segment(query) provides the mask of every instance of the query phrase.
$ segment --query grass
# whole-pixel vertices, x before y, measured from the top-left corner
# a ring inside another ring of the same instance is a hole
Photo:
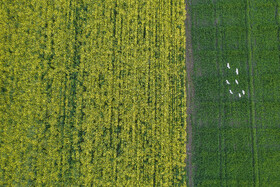
[[[279,4],[275,1],[221,1],[207,2],[209,1],[192,0],[191,5],[192,34],[194,61],[194,74],[193,78],[195,95],[192,99],[196,108],[194,115],[190,116],[193,126],[193,164],[195,168],[193,174],[194,186],[207,186],[211,185],[228,186],[250,186],[279,185],[280,183],[276,176],[279,159],[277,159],[279,147],[275,144],[279,139],[278,112],[279,108],[278,101],[279,90],[277,85],[279,78],[279,31],[279,15],[278,10]],[[239,98],[237,93],[245,89],[246,95]],[[240,71],[238,76],[235,72],[236,67]],[[225,80],[229,80],[232,85],[227,85]],[[227,62],[231,67],[230,71],[226,66]],[[235,78],[239,81],[238,85],[234,83]],[[233,95],[229,94],[229,89],[233,91]]]

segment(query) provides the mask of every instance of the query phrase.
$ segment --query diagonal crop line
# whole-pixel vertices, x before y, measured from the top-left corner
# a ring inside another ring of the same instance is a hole
[[[257,139],[256,141],[257,135],[257,131],[255,119],[255,107],[254,90],[254,86],[253,67],[253,47],[251,39],[252,35],[252,30],[251,32],[252,27],[250,17],[250,11],[251,5],[250,0],[246,0],[246,16],[247,34],[247,38],[248,58],[248,62],[247,60],[249,71],[249,82],[250,88],[249,86],[250,97],[251,109],[250,107],[251,126],[252,150],[254,173],[253,178],[255,186],[259,186],[259,175],[258,162],[257,143]]]

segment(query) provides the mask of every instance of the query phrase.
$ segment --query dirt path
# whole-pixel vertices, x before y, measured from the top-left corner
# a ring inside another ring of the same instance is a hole
[[[186,42],[186,61],[187,81],[187,85],[186,89],[187,97],[187,130],[186,128],[187,134],[187,147],[186,145],[187,153],[187,158],[186,163],[188,183],[186,184],[190,187],[194,186],[193,179],[193,175],[192,154],[192,124],[191,117],[194,111],[194,104],[192,99],[194,98],[194,88],[192,80],[193,70],[193,64],[194,66],[193,59],[192,49],[191,34],[191,25],[190,8],[190,4],[191,4],[190,0],[185,0],[186,18],[185,22]]]

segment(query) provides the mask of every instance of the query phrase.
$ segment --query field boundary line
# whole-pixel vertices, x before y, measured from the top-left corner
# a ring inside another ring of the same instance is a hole
[[[251,38],[252,30],[251,32],[252,27],[250,17],[250,9],[251,7],[250,0],[246,0],[246,15],[247,35],[247,40],[248,58],[247,62],[249,71],[249,90],[250,94],[249,94],[251,106],[250,108],[251,126],[252,149],[252,150],[254,173],[253,178],[255,186],[259,186],[259,176],[258,159],[257,142],[256,137],[257,139],[257,129],[255,119],[255,107],[254,90],[254,86],[253,67],[253,59],[252,61],[253,55],[253,47]]]
[[[193,70],[194,63],[193,58],[192,40],[191,33],[191,11],[190,13],[191,0],[185,0],[185,5],[186,15],[185,22],[186,44],[186,72],[187,74],[186,79],[187,77],[186,84],[186,91],[187,95],[186,99],[187,115],[187,126],[186,124],[187,138],[186,150],[187,156],[186,161],[187,177],[188,181],[187,183],[189,187],[193,187],[194,185],[193,177],[194,173],[194,169],[192,163],[192,149],[193,151],[192,144],[192,125],[193,119],[191,119],[192,115],[193,113],[194,115],[194,101],[193,101],[195,93],[194,91],[194,87],[192,77],[194,73]]]

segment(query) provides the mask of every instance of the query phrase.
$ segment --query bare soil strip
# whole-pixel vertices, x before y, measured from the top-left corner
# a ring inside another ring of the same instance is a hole
[[[187,151],[187,158],[186,163],[188,183],[187,183],[190,187],[194,186],[193,179],[193,175],[192,154],[192,123],[191,116],[193,115],[194,111],[194,105],[193,100],[195,92],[194,93],[194,88],[192,80],[192,75],[194,74],[193,69],[194,62],[193,61],[191,33],[191,25],[190,8],[190,4],[191,4],[190,0],[185,0],[186,18],[185,22],[186,40],[186,61],[187,81],[186,91],[187,95],[187,129],[186,127],[187,135],[187,143],[186,147]]]

